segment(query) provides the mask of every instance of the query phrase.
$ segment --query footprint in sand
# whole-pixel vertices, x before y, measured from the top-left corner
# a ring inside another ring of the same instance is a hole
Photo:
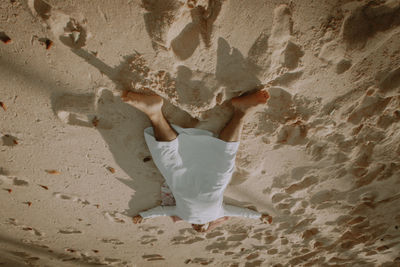
[[[199,45],[201,39],[208,48],[211,44],[211,37],[213,28],[213,24],[221,11],[222,4],[222,0],[211,0],[206,3],[206,1],[189,1],[186,6],[180,1],[162,0],[156,1],[142,0],[142,7],[147,11],[144,15],[144,20],[146,25],[146,29],[152,41],[153,49],[157,51],[163,50],[167,51],[171,49],[179,59],[184,60],[190,57]]]
[[[285,199],[290,197],[290,195],[286,193],[277,193],[275,194],[271,197],[272,204],[273,203],[278,203]]]
[[[88,38],[86,27],[85,25],[87,21],[79,22],[71,17],[64,29],[64,33],[63,35],[59,37],[61,42],[65,45],[69,47],[74,49],[78,49],[84,47],[86,44],[87,36]]]
[[[204,248],[208,251],[221,251],[228,250],[232,248],[236,248],[240,246],[243,243],[238,241],[234,241],[216,240],[218,241],[214,242]]]
[[[183,235],[179,236],[176,236],[171,239],[173,245],[184,244],[191,244],[205,240],[204,238],[197,236],[187,236]]]
[[[139,226],[139,229],[146,232],[155,234],[159,232],[160,231],[158,227],[154,226],[148,226],[143,225]]]
[[[277,138],[276,143],[280,144],[295,145],[301,145],[306,144],[308,140],[307,139],[306,137],[307,133],[307,126],[300,120],[296,122],[288,125],[283,125],[280,129],[277,135]]]
[[[246,233],[242,234],[231,235],[227,237],[226,241],[242,241],[248,238],[248,234]]]
[[[111,222],[118,223],[125,223],[126,216],[116,211],[109,212],[105,211],[106,212],[102,212],[105,218]]]
[[[91,203],[85,199],[82,198],[76,195],[67,194],[59,193],[61,192],[56,192],[52,195],[58,199],[67,200],[71,200],[71,201],[79,203],[84,205],[88,205]]]
[[[7,218],[9,219],[5,220],[5,223],[10,225],[17,226],[19,225],[18,220],[14,218]]]
[[[67,15],[58,10],[54,10],[51,5],[42,0],[28,0],[28,5],[34,17],[40,18],[50,29],[56,37],[60,39],[63,44],[71,48],[76,49],[80,48],[86,45],[86,41],[89,35],[86,29],[86,19],[78,20]]]
[[[250,63],[256,66],[264,72],[260,74],[271,85],[289,86],[293,82],[300,78],[303,73],[303,69],[301,67],[301,58],[303,57],[304,53],[300,46],[292,40],[292,22],[290,8],[286,5],[281,5],[274,9],[274,14],[271,32],[269,35],[264,29],[260,34],[248,52],[248,59]]]
[[[35,247],[43,249],[49,249],[49,246],[42,244],[38,241],[26,239],[21,239],[21,242],[32,247],[34,246]]]
[[[26,226],[21,225],[22,230],[27,231],[34,235],[39,236],[43,236],[46,235],[42,232],[32,227]]]
[[[16,177],[0,175],[0,184],[5,184],[19,186],[28,186],[29,184],[29,182],[25,180],[21,179],[19,179]]]
[[[270,36],[266,32],[262,31],[255,41],[251,47],[248,52],[248,60],[252,63],[259,66],[264,68],[268,68],[270,66],[271,62],[271,54],[268,49],[268,41]]]
[[[199,258],[197,257],[193,259],[189,259],[185,260],[185,264],[190,264],[194,263],[192,264],[208,265],[214,262],[214,258]]]
[[[171,241],[173,245],[182,244],[191,244],[205,240],[205,238],[198,236],[194,235],[197,233],[191,228],[185,228],[179,230],[180,235],[176,236],[174,236],[171,240]]]
[[[333,40],[326,43],[322,46],[318,55],[318,59],[319,58],[324,62],[328,64],[333,64],[335,67],[335,71],[337,74],[341,74],[348,70],[352,65],[352,63],[351,59],[346,56],[346,52],[345,48],[342,43],[338,42],[338,40]]]
[[[271,231],[264,228],[262,228],[254,231],[250,238],[260,241],[264,244],[270,244],[274,242],[277,238],[275,235],[273,235]]]
[[[144,254],[146,255],[142,255],[142,258],[146,260],[147,261],[152,261],[165,260],[165,259],[162,255],[158,254]]]
[[[50,18],[51,6],[44,1],[40,0],[28,0],[28,5],[32,13],[35,17],[38,16],[43,19],[46,20]]]
[[[64,234],[79,234],[84,233],[80,230],[76,229],[72,227],[67,227],[63,229],[59,229],[59,233]]]
[[[67,124],[77,126],[90,127],[107,130],[112,129],[113,125],[110,121],[118,121],[121,119],[118,113],[115,113],[115,105],[114,108],[114,112],[107,113],[111,108],[114,96],[112,92],[103,88],[99,88],[97,94],[65,94],[58,97],[53,101],[53,110],[61,121]],[[110,114],[112,115],[105,115]]]
[[[152,41],[153,49],[157,51],[161,49],[166,50],[168,49],[166,43],[168,30],[178,14],[180,9],[184,5],[181,2],[172,0],[160,0],[156,1],[144,0],[142,2],[142,7],[147,11],[144,15],[144,20],[146,25],[146,29]]]
[[[115,245],[121,245],[125,243],[115,238],[104,238],[100,240],[102,241],[100,242],[107,243]]]
[[[209,3],[194,4],[192,9],[181,12],[181,17],[172,24],[168,34],[172,50],[179,59],[184,60],[190,57],[194,52],[200,43],[200,38],[204,43],[205,47],[210,47],[214,21],[217,19],[222,7],[222,0],[212,0],[207,2]],[[180,34],[176,35],[177,31]]]
[[[273,84],[288,84],[292,81],[300,77],[303,71],[299,69],[295,71],[294,70],[298,68],[300,64],[300,58],[305,54],[297,44],[292,41],[292,22],[290,8],[286,5],[280,5],[274,10],[274,14],[271,32],[271,34],[268,39],[268,49],[270,56],[270,61],[269,70],[270,76],[269,78]]]
[[[5,146],[9,146],[12,147],[17,145],[18,143],[18,138],[12,135],[8,134],[4,134],[3,136],[2,134],[1,141],[1,145]]]
[[[7,224],[15,226],[23,230],[23,231],[27,231],[34,235],[38,236],[42,236],[46,235],[44,233],[40,231],[35,228],[21,224],[19,223],[17,219],[13,218],[9,218],[4,222]]]
[[[219,231],[213,231],[209,233],[206,235],[207,240],[208,239],[211,239],[219,236],[223,236],[224,234],[223,232]]]
[[[318,178],[314,176],[308,176],[301,181],[297,183],[295,183],[291,185],[285,189],[285,192],[289,194],[292,194],[298,191],[306,189],[315,184],[318,183]]]
[[[140,243],[144,245],[149,244],[151,244],[159,240],[154,236],[150,235],[143,235],[140,239]]]
[[[37,263],[38,259],[39,260],[41,259],[38,257],[32,256],[31,254],[21,251],[10,251],[10,253],[18,257],[23,259],[25,263],[29,266],[38,266]]]

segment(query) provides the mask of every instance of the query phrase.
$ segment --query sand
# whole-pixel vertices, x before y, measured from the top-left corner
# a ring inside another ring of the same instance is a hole
[[[163,0],[67,1],[47,0],[2,0],[0,4],[0,250],[0,266],[186,266],[400,266],[400,2],[396,0],[379,1],[323,0],[317,1]],[[271,226],[254,219],[232,218],[209,233],[197,233],[185,222],[174,223],[169,217],[154,218],[138,225],[133,224],[131,218],[142,210],[156,206],[160,201],[160,189],[163,179],[153,162],[144,141],[143,129],[151,124],[143,114],[120,100],[121,90],[128,89],[134,91],[152,90],[166,99],[163,112],[172,123],[185,127],[197,127],[218,133],[229,119],[232,111],[229,100],[258,86],[266,88],[272,97],[245,124],[232,180],[225,193],[225,203],[254,208],[274,216]]]

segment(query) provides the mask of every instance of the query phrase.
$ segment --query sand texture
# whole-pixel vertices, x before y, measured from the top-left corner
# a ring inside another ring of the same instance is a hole
[[[198,266],[203,265],[228,267],[287,266],[400,266],[400,0],[248,0],[1,0],[0,8],[0,266]],[[151,124],[144,114],[122,101],[120,97],[123,88],[138,92],[150,90],[164,97],[163,112],[170,122],[183,127],[196,127],[218,133],[233,114],[230,99],[261,86],[269,91],[270,99],[245,124],[237,157],[235,172],[224,196],[226,203],[257,210],[274,216],[271,226],[254,219],[232,218],[208,233],[197,233],[185,222],[174,223],[169,217],[160,217],[135,225],[131,216],[160,204],[160,188],[164,181],[151,158],[142,131]]]

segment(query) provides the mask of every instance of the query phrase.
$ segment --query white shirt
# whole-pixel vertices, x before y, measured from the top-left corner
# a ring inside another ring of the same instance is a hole
[[[190,223],[199,224],[203,224],[225,216],[241,216],[251,218],[261,218],[261,213],[246,208],[242,208],[223,204],[223,193],[230,180],[234,169],[236,153],[239,146],[239,142],[226,142],[214,137],[211,132],[204,130],[192,128],[182,128],[175,125],[171,125],[179,134],[177,138],[168,142],[160,142],[155,139],[153,128],[151,127],[145,129],[145,139],[156,165],[164,177],[175,198],[176,206],[160,206],[138,213],[144,218],[152,218],[158,216],[177,216]]]

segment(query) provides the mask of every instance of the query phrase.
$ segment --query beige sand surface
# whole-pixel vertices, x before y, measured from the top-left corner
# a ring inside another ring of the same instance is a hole
[[[0,0],[0,7],[0,136],[0,266],[200,266],[400,266],[400,1],[396,0],[247,0],[91,0]],[[143,129],[151,124],[144,115],[119,99],[122,88],[140,91],[149,88],[165,98],[164,112],[171,122],[184,127],[196,127],[218,132],[231,116],[230,99],[259,85],[267,87],[272,98],[245,125],[234,175],[225,195],[226,202],[244,207],[252,206],[275,217],[272,225],[263,224],[258,220],[234,218],[208,233],[195,233],[186,222],[174,223],[167,217],[159,217],[135,226],[130,219],[140,211],[158,205],[163,179],[152,161],[143,160],[150,155],[144,140]]]

